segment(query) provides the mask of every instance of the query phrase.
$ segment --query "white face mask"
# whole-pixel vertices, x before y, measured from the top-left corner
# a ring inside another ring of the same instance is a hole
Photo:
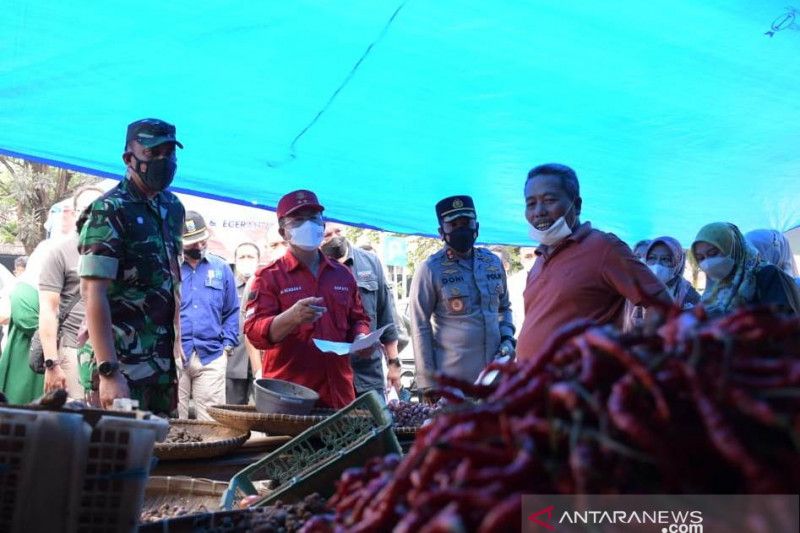
[[[564,216],[560,216],[547,230],[539,230],[532,226],[529,228],[529,235],[531,239],[547,246],[550,246],[557,243],[572,234],[572,230],[567,224]]]
[[[730,274],[734,267],[735,261],[729,257],[712,257],[704,260],[699,263],[700,269],[704,271],[707,276],[711,279],[717,281],[724,279]]]
[[[567,208],[563,216],[559,217],[550,227],[545,230],[538,230],[532,224],[529,230],[529,235],[531,239],[547,246],[552,246],[572,234],[572,230],[566,222],[565,215],[575,206],[573,201]]]
[[[289,235],[289,242],[300,249],[308,251],[312,251],[318,248],[322,242],[324,234],[324,225],[308,220],[300,225],[292,229],[287,228]]]
[[[648,265],[649,268],[653,273],[661,282],[665,284],[672,279],[673,275],[673,269],[659,264],[652,265]]]
[[[256,260],[246,259],[248,260],[242,260],[236,263],[236,271],[240,276],[244,278],[248,278],[252,276],[255,272],[258,265]]]

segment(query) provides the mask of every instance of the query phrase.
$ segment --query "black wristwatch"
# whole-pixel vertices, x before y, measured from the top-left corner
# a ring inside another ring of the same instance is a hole
[[[390,366],[395,366],[399,368],[402,366],[400,361],[399,358],[391,358],[387,360],[387,365]]]
[[[49,358],[44,360],[44,367],[47,369],[52,369],[59,365],[59,362],[55,359],[51,359]]]
[[[109,361],[105,361],[99,364],[98,369],[99,374],[105,377],[112,377],[119,368],[119,363],[115,361],[113,362]]]

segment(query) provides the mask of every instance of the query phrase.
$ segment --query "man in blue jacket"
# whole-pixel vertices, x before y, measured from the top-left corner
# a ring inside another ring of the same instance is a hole
[[[186,213],[183,238],[184,261],[181,267],[182,282],[180,315],[181,325],[182,363],[178,368],[178,388],[179,400],[178,409],[180,418],[188,418],[190,397],[194,398],[196,417],[200,420],[212,420],[207,411],[207,406],[225,403],[227,359],[238,344],[239,302],[236,283],[232,270],[225,260],[206,251],[209,234],[204,220],[199,213],[191,211]]]

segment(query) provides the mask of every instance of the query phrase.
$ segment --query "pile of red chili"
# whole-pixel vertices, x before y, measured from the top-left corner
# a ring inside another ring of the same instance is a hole
[[[445,393],[452,387],[479,401],[455,406],[419,430],[414,446],[401,461],[393,455],[345,473],[328,505],[336,515],[316,518],[306,525],[306,531],[374,531],[423,532],[469,530],[483,532],[519,529],[522,494],[580,493],[796,493],[800,484],[800,320],[776,315],[767,309],[748,309],[717,319],[707,319],[701,307],[684,313],[675,312],[657,332],[622,335],[610,328],[579,321],[557,333],[535,358],[522,364],[496,365],[504,377],[492,387],[461,383],[445,377],[439,379]]]

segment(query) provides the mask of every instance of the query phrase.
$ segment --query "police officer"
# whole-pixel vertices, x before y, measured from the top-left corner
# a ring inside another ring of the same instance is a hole
[[[479,228],[473,199],[463,195],[445,198],[436,204],[436,212],[439,223],[438,231],[445,243],[444,248],[428,257],[418,268],[412,281],[410,299],[412,337],[416,367],[416,381],[423,394],[430,400],[429,389],[435,385],[432,379],[433,372],[441,372],[469,382],[475,381],[483,368],[496,357],[514,354],[514,329],[505,273],[501,260],[487,249],[473,247]]]

